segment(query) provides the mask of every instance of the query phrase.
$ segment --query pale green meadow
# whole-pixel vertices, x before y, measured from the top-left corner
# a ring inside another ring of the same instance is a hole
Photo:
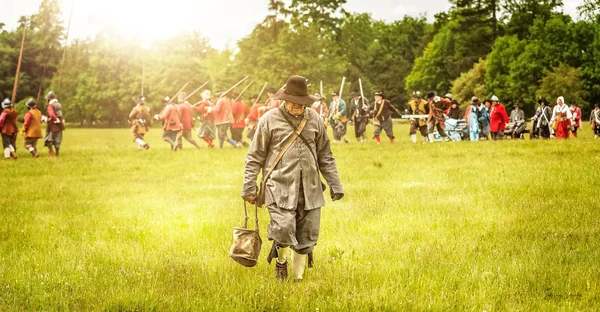
[[[352,126],[348,132],[352,143],[332,146],[346,195],[340,202],[329,202],[323,209],[321,235],[315,251],[315,268],[307,270],[303,284],[276,281],[273,267],[265,262],[271,244],[266,240],[267,210],[260,210],[260,228],[264,243],[259,264],[254,268],[245,268],[228,258],[233,227],[243,224],[243,208],[240,193],[246,149],[208,149],[202,140],[202,149],[197,151],[184,142],[184,150],[173,153],[161,139],[161,129],[154,129],[147,135],[151,150],[138,152],[128,129],[66,129],[60,158],[49,158],[46,150],[40,147],[41,157],[33,160],[18,141],[19,160],[0,162],[3,183],[0,200],[0,311],[91,311],[395,311],[595,311],[600,310],[600,139],[594,141],[587,122],[578,140],[558,141],[507,140],[500,142],[467,142],[428,144],[411,144],[406,125],[395,125],[397,141],[392,145],[383,134],[381,145],[355,143]]]

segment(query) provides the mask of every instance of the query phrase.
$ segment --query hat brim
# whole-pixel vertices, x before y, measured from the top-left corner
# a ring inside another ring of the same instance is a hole
[[[275,93],[274,98],[279,100],[292,102],[293,103],[308,106],[312,105],[312,104],[317,101],[321,99],[320,98],[309,94],[303,96],[295,95],[290,94],[285,92],[285,89],[282,88]]]

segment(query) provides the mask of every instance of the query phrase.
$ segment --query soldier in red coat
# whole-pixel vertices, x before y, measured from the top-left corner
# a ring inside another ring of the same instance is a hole
[[[12,158],[15,159],[17,158],[16,149],[16,139],[18,132],[18,128],[17,121],[18,113],[14,109],[10,99],[6,98],[2,103],[2,111],[0,115],[0,130],[4,152],[4,156],[7,160]]]
[[[180,119],[182,126],[182,131],[180,135],[178,135],[177,145],[178,149],[182,149],[182,142],[184,138],[198,149],[201,148],[200,147],[193,137],[192,132],[194,126],[193,117],[193,109],[189,102],[185,100],[186,93],[180,93],[178,97],[178,104]]]
[[[506,126],[509,122],[509,118],[504,105],[500,103],[498,97],[494,95],[491,99],[492,103],[492,107],[490,113],[490,128],[491,136],[493,140],[499,140],[503,138],[504,131]]]
[[[249,115],[246,118],[245,123],[246,121],[247,131],[247,137],[251,140],[252,140],[255,133],[257,124],[260,117],[259,111],[263,106],[258,100],[258,95],[253,95],[252,99],[254,103],[250,109]]]
[[[209,111],[214,105],[211,99],[211,94],[210,90],[206,90],[200,94],[203,100],[198,106],[194,106],[193,110],[201,114],[201,123],[200,127],[198,131],[198,137],[202,139],[207,143],[210,148],[214,148],[213,140],[216,138],[216,134],[215,119],[213,113]]]
[[[246,147],[250,145],[243,140],[243,131],[246,126],[245,119],[249,115],[250,111],[250,107],[240,99],[239,99],[231,105],[231,109],[233,117],[233,122],[231,128],[232,139]],[[238,98],[239,94],[233,92],[233,98]]]

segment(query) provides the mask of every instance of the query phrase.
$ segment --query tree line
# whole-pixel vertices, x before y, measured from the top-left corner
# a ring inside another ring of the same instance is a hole
[[[128,113],[142,90],[151,107],[158,111],[161,98],[173,93],[189,81],[191,90],[208,80],[213,91],[223,91],[248,74],[255,83],[245,95],[246,100],[258,93],[264,82],[278,89],[291,74],[305,75],[311,84],[311,92],[319,92],[319,82],[323,81],[325,97],[339,88],[342,77],[348,77],[343,93],[348,96],[359,89],[358,82],[360,77],[367,97],[378,89],[401,111],[406,109],[412,90],[450,92],[464,108],[473,95],[483,99],[496,94],[506,106],[518,103],[528,113],[532,112],[540,95],[552,100],[562,94],[568,100],[575,100],[584,111],[600,100],[600,4],[594,0],[583,0],[578,9],[582,18],[576,20],[562,12],[563,4],[560,0],[450,0],[451,8],[436,15],[431,23],[425,16],[403,18],[392,22],[377,20],[370,15],[348,12],[343,9],[346,0],[268,0],[269,14],[232,50],[217,50],[197,31],[182,32],[143,49],[140,40],[117,34],[112,29],[103,29],[93,38],[71,40],[65,49],[66,30],[61,20],[58,0],[43,0],[37,13],[21,18],[17,29],[8,32],[0,22],[0,98],[11,96],[23,29],[28,26],[17,93],[17,108],[24,112],[25,100],[39,95],[54,89],[65,108],[65,120],[87,126],[126,126]]]

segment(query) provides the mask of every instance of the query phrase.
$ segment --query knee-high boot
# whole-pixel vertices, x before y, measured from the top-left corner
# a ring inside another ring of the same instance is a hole
[[[297,281],[302,281],[307,262],[307,255],[303,255],[298,253],[294,251],[292,257],[292,267],[293,279]]]

